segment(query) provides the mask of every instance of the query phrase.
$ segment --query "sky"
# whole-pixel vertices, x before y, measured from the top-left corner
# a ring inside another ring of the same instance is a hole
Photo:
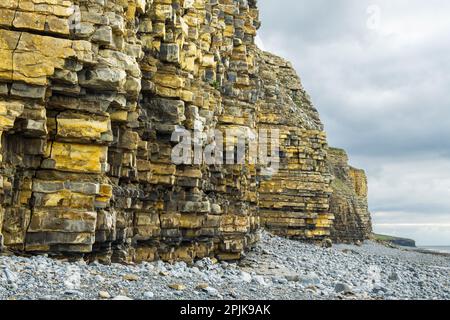
[[[450,0],[258,0],[262,24],[257,41],[262,49],[275,53],[289,60],[294,64],[324,123],[330,145],[346,149],[352,165],[365,169],[369,180],[369,204],[372,214],[375,232],[416,239],[418,245],[450,245],[450,18]]]

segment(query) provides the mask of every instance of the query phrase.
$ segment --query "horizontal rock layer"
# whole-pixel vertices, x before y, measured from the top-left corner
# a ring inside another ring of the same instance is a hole
[[[82,254],[102,261],[187,260],[214,255],[222,259],[238,259],[244,250],[258,240],[258,230],[261,224],[278,234],[301,239],[319,240],[329,236],[333,218],[329,210],[330,180],[327,163],[327,142],[320,120],[291,65],[282,59],[259,50],[253,42],[259,25],[256,1],[208,0],[8,0],[0,2],[0,238],[8,248],[19,251]],[[265,168],[251,163],[235,165],[209,165],[202,161],[195,164],[176,165],[171,159],[174,144],[170,136],[183,128],[196,133],[195,146],[201,148],[213,142],[207,133],[213,130],[243,132],[260,129],[280,129],[281,155],[279,172],[271,175],[262,174]]]
[[[333,192],[330,199],[330,211],[336,217],[331,229],[331,236],[334,241],[339,242],[353,242],[368,239],[372,232],[371,218],[368,209],[368,204],[367,199],[368,191],[367,178],[364,171],[359,169],[354,168],[348,165],[348,158],[346,152],[340,149],[330,148],[328,151],[328,161],[330,170],[334,177],[333,181],[331,185]]]
[[[266,228],[279,235],[305,240],[317,240],[329,236],[333,217],[329,212],[330,180],[326,159],[327,142],[325,134],[317,112],[303,88],[297,75],[290,64],[284,60],[269,53],[261,53],[259,63],[259,76],[263,84],[260,98],[258,102],[258,124],[260,128],[280,130],[279,138],[280,142],[280,165],[278,173],[266,180],[261,181],[259,188],[259,210],[261,221]]]

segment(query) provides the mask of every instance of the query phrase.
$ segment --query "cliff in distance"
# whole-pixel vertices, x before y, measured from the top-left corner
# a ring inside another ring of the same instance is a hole
[[[0,238],[7,249],[23,252],[82,255],[91,260],[112,261],[190,260],[211,256],[221,259],[239,259],[242,252],[258,240],[258,231],[262,226],[277,234],[302,240],[319,242],[330,237],[340,240],[364,240],[371,231],[366,199],[367,184],[361,172],[348,170],[344,162],[328,154],[326,136],[318,114],[289,62],[256,48],[254,39],[260,25],[256,0],[7,0],[0,3]],[[204,163],[177,164],[172,161],[173,133],[185,129],[197,134],[192,144],[200,149],[212,143],[211,131],[256,132],[261,129],[279,129],[280,152],[279,169],[272,175],[263,174],[263,167],[250,161],[232,165],[212,165]],[[333,187],[331,172],[344,183]]]
[[[330,171],[334,178],[331,185],[333,190],[330,200],[330,211],[334,213],[335,220],[331,229],[331,235],[334,240],[340,242],[354,242],[363,240],[372,234],[372,227],[370,214],[368,210],[368,202],[367,198],[368,192],[367,178],[363,170],[354,168],[348,165],[348,158],[346,152],[340,149],[328,148],[328,162]]]

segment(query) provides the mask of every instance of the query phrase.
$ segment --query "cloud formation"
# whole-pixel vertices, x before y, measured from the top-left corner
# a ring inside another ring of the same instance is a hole
[[[414,235],[419,244],[450,244],[450,212],[450,65],[450,21],[448,17],[450,2],[446,0],[371,0],[333,0],[284,0],[280,1],[260,0],[259,5],[263,23],[259,36],[265,50],[273,52],[291,60],[296,67],[306,88],[319,111],[329,137],[330,145],[347,149],[352,164],[366,169],[369,178],[370,196],[369,200],[376,231],[392,231],[402,236]],[[413,220],[415,225],[404,226]],[[430,224],[436,226],[430,233]]]

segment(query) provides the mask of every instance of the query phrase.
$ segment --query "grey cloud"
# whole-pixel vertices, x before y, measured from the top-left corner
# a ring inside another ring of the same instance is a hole
[[[447,40],[450,36],[450,22],[445,12],[450,12],[450,3],[446,0],[433,0],[425,2],[420,0],[356,0],[284,0],[280,1],[264,0],[259,2],[263,23],[260,34],[266,50],[274,52],[292,61],[296,67],[322,118],[332,145],[345,148],[353,162],[367,170],[371,187],[370,204],[377,224],[377,212],[392,212],[395,222],[407,221],[419,212],[423,214],[425,220],[439,222],[443,216],[450,216],[450,72],[450,44]],[[381,24],[379,30],[369,30],[366,25],[368,7],[371,3],[381,7]]]

